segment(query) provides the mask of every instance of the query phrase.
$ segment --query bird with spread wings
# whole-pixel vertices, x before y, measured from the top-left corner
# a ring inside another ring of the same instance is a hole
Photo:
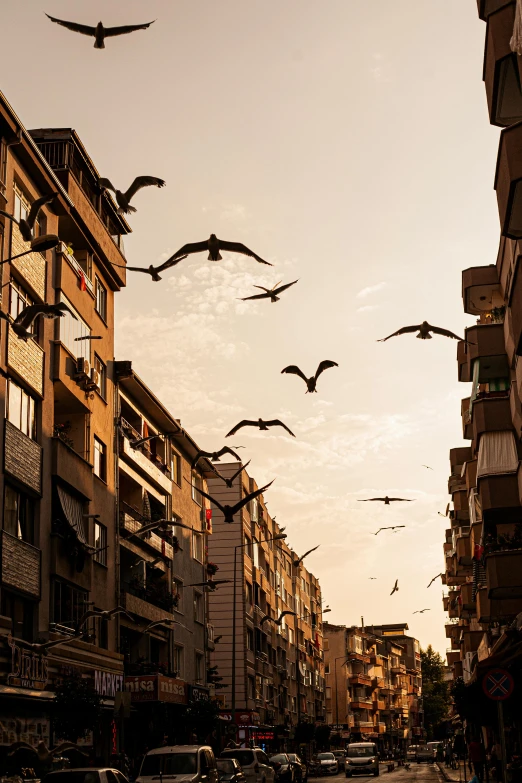
[[[424,608],[426,609],[418,610],[414,611],[413,614],[419,613],[423,613],[431,610],[428,608]]]
[[[151,630],[156,627],[163,626],[176,625],[180,626],[191,633],[194,633],[192,631],[180,622],[176,620],[168,618],[157,620],[151,622],[146,626],[142,632],[142,636],[146,634]]]
[[[127,214],[137,212],[136,208],[130,205],[130,202],[139,190],[145,187],[154,186],[161,188],[165,186],[165,181],[157,177],[146,175],[136,177],[130,186],[127,191],[123,192],[115,188],[109,179],[105,178],[101,178],[97,181],[99,186],[103,191],[108,190],[113,191],[118,205],[118,214]]]
[[[297,365],[290,365],[282,370],[280,374],[294,374],[303,379],[307,387],[307,393],[312,393],[317,392],[317,381],[322,372],[329,368],[338,366],[338,363],[331,360],[324,360],[320,362],[315,373],[312,377],[307,378]]]
[[[163,272],[179,263],[182,260],[187,259],[186,255],[174,259],[170,258],[158,266],[150,265],[147,267],[139,267],[117,264],[113,264],[114,267],[125,269],[128,271],[134,271],[149,274],[154,282],[162,281],[159,273]]]
[[[403,327],[385,338],[377,340],[381,342],[389,340],[392,337],[408,333],[418,332],[417,338],[424,340],[433,338],[430,332],[461,341],[464,339],[449,330],[430,325],[426,320],[421,323],[422,324]]]
[[[394,586],[390,594],[391,597],[395,592],[399,591],[398,583],[398,579],[396,579]]]
[[[231,447],[225,446],[218,451],[210,452],[202,450],[199,450],[196,455],[191,464],[191,468],[194,469],[196,466],[200,458],[204,457],[208,458],[214,462],[219,461],[222,456],[227,453],[236,458],[239,463],[241,461],[239,456]]]
[[[269,488],[275,479],[263,487],[248,494],[242,499],[232,506],[228,504],[222,504],[213,497],[199,488],[191,484],[194,490],[202,495],[209,500],[220,510],[224,517],[224,522],[229,523],[233,523],[233,517],[245,506],[252,500],[260,495]]]
[[[229,489],[232,488],[235,480],[240,474],[244,470],[247,468],[251,461],[250,459],[246,464],[242,464],[236,472],[230,477],[226,477],[216,470],[215,472],[217,477],[223,481]]]
[[[439,577],[441,578],[445,576],[444,572],[441,572],[431,579],[431,580],[427,587],[428,589]]]
[[[450,510],[450,503],[448,503],[446,509],[445,513],[443,515],[441,512],[437,512],[438,514],[439,515],[443,517],[448,517]]]
[[[382,527],[375,533],[372,534],[376,536],[383,530],[387,530],[389,529],[393,530],[407,527],[404,525],[399,525],[395,526]]]
[[[56,319],[54,318],[63,317],[68,313],[74,320],[78,320],[66,304],[62,302],[55,304],[45,304],[47,303],[29,305],[25,307],[14,320],[7,314],[0,310],[0,318],[9,322],[14,333],[21,339],[25,341],[29,339],[37,337],[37,333],[30,330],[30,328],[36,319],[41,316],[45,318]]]
[[[304,553],[302,556],[297,559],[293,560],[292,564],[294,567],[298,567],[304,559],[306,557],[314,551],[319,548],[320,545],[318,545]]]
[[[258,285],[253,286],[265,292],[264,293],[242,298],[238,298],[242,301],[265,299],[270,299],[272,303],[278,302],[281,297],[277,296],[298,282],[297,280],[287,284],[280,286],[279,287],[280,281],[274,285],[271,289]]]
[[[235,434],[240,428],[247,426],[257,427],[262,431],[267,431],[270,427],[277,426],[283,427],[291,436],[295,437],[294,433],[279,419],[273,420],[264,420],[260,418],[256,421],[250,420],[243,420],[236,425],[227,433],[226,437],[229,437]]]
[[[109,610],[101,610],[91,609],[86,611],[79,620],[76,627],[78,633],[91,617],[98,617],[102,619],[110,621],[117,615],[120,614],[124,615],[128,620],[133,621],[132,617],[123,607],[116,607]]]
[[[62,637],[62,638],[41,643],[24,643],[24,646],[30,649],[32,653],[41,654],[46,654],[49,649],[60,646],[80,637],[82,635],[76,632],[74,635]]]
[[[220,251],[225,251],[242,254],[253,258],[260,263],[271,266],[273,265],[263,259],[242,243],[222,240],[217,238],[216,234],[211,234],[208,240],[193,243],[189,243],[180,248],[171,258],[176,259],[183,255],[189,255],[198,253],[208,251],[208,260],[216,261],[223,260]]]
[[[29,242],[34,239],[34,230],[37,218],[42,207],[50,203],[58,196],[58,191],[51,194],[35,199],[30,208],[29,212],[25,218],[16,219],[14,216],[0,209],[0,215],[2,215],[18,225],[21,234],[24,241]]]
[[[265,622],[271,622],[276,625],[280,626],[285,616],[297,616],[296,612],[288,610],[284,610],[286,611],[281,612],[280,616],[276,619],[267,614],[261,619],[260,624],[262,627]]]
[[[220,585],[232,582],[234,580],[228,579],[222,579],[220,580],[207,580],[203,582],[199,583],[193,583],[186,586],[189,587],[200,587],[205,588],[212,592],[216,590]]]
[[[95,26],[96,27],[63,20],[53,17],[48,14],[45,14],[51,21],[68,29],[77,33],[95,38],[94,48],[101,49],[105,49],[105,38],[118,36],[128,34],[140,30],[147,29],[155,20],[150,22],[136,25],[129,25],[109,27],[105,27],[101,21]]]
[[[371,502],[378,501],[382,502],[386,505],[388,505],[392,502],[411,502],[415,499],[409,499],[390,497],[386,496],[384,497],[379,497],[367,499],[359,499],[359,502]]]

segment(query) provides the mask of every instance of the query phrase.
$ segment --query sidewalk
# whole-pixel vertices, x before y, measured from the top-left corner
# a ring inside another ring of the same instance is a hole
[[[460,767],[459,769],[452,769],[448,767],[442,762],[435,762],[438,768],[447,783],[462,783],[470,780],[474,773],[469,773],[465,763],[462,759],[459,763]]]

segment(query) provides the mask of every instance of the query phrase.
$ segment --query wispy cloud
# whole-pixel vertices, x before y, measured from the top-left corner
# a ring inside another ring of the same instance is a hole
[[[357,312],[366,312],[373,311],[377,309],[379,309],[379,305],[365,305],[358,308],[357,307]]]
[[[388,285],[386,281],[382,281],[378,283],[371,286],[366,287],[361,290],[356,294],[356,298],[362,299],[367,297],[384,289]]]

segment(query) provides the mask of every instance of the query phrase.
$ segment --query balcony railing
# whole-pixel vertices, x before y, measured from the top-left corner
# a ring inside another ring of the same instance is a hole
[[[147,443],[137,448],[136,451],[143,455],[157,468],[169,478],[170,478],[170,469],[162,460],[158,455],[153,453]],[[124,435],[129,441],[141,439],[144,436],[139,432],[128,422],[122,417],[120,419],[120,425]]]
[[[56,251],[60,253],[80,279],[82,275],[87,289],[91,295],[94,295],[94,286],[92,281],[88,276],[87,272],[83,268],[74,256],[72,252],[69,251],[65,243],[61,242]]]

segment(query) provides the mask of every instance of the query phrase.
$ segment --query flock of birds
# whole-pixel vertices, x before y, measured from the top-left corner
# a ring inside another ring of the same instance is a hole
[[[191,255],[208,251],[208,261],[218,262],[222,259],[221,251],[242,254],[264,265],[273,266],[242,243],[223,240],[211,233],[209,239],[185,244],[162,264],[139,267],[113,264],[132,272],[148,274],[153,282],[159,282],[163,273]],[[18,225],[22,238],[30,244],[30,249],[1,263],[7,263],[29,252],[46,250],[57,246],[61,241],[57,235],[37,236],[35,230],[39,213],[43,206],[50,204],[58,194],[52,193],[34,201],[26,217],[18,220],[13,215],[1,210],[0,214]],[[33,328],[37,318],[59,318],[68,313],[77,318],[64,303],[54,304],[45,303],[26,306],[15,319],[0,310],[0,318],[9,321],[10,327],[19,339],[28,340],[38,336]],[[105,49],[105,39],[147,29],[152,23],[106,27],[100,21],[95,27],[56,18],[46,14],[51,21],[73,32],[94,38],[94,49]],[[126,192],[118,190],[108,178],[100,178],[98,182],[100,193],[110,190],[114,195],[119,215],[137,212],[131,202],[139,191],[146,187],[165,187],[164,179],[149,175],[136,177]],[[192,486],[222,512],[225,523],[233,523],[235,515],[252,500],[266,491],[273,481],[246,496],[233,505],[222,503],[198,487]],[[433,334],[459,340],[464,339],[449,330],[434,326],[423,320],[421,324],[402,327],[378,342],[384,342],[393,337],[417,332],[417,338],[424,340],[431,339]],[[316,393],[318,380],[326,369],[338,367],[338,362],[323,359],[319,364],[314,375],[308,378],[297,365],[288,365],[280,373],[297,375],[304,381],[307,393]],[[236,424],[224,437],[230,437],[245,427],[256,427],[265,432],[274,427],[281,427],[293,437],[296,436],[281,419],[266,420],[260,417],[256,420],[245,419]],[[242,301],[269,299],[271,303],[278,302],[282,293],[300,281],[296,280],[281,286],[281,280],[271,288],[256,286],[262,293],[244,297]],[[101,617],[109,621],[118,614],[128,614],[120,607],[105,611],[88,610],[75,627],[75,635],[81,635],[86,622],[92,617]],[[204,456],[214,463],[227,453],[242,463],[239,455],[227,445],[218,452],[199,451],[192,463],[193,469]],[[160,520],[144,526],[133,535],[140,537],[155,529],[168,530],[174,523],[170,520]],[[396,502],[411,502],[411,499],[386,496],[364,499],[360,502],[381,502],[387,505]],[[240,472],[250,464],[250,460],[229,477],[223,477],[214,464],[215,474],[230,488]],[[64,643],[64,639],[32,645],[34,652],[43,652],[52,647]],[[231,580],[209,580],[196,584],[210,591]],[[286,615],[296,614],[285,610],[277,620],[266,614],[260,623],[271,622],[280,625]],[[156,435],[134,440],[130,446],[138,448]],[[406,525],[380,527],[374,535],[386,530],[398,531]],[[293,565],[297,567],[307,555],[316,550],[316,546],[294,561]],[[155,625],[178,621],[161,620],[148,625],[144,633]],[[397,578],[390,595],[394,595],[399,589]],[[420,609],[413,613],[424,613],[430,609]],[[438,578],[440,574],[432,579],[428,587]],[[176,526],[187,527],[177,521]],[[101,339],[98,335],[91,339]]]

